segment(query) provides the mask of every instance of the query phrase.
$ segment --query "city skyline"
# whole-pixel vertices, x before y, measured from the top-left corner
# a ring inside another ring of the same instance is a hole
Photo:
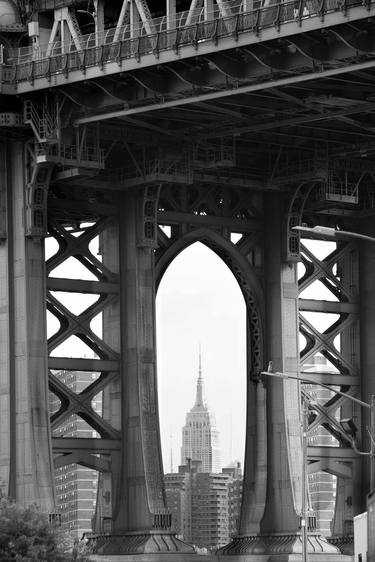
[[[194,402],[199,365],[199,346],[202,350],[202,366],[207,398],[211,409],[215,414],[221,437],[222,463],[224,467],[237,459],[243,464],[245,442],[246,388],[246,310],[244,300],[237,282],[227,265],[203,244],[197,243],[190,246],[177,256],[165,273],[158,291],[156,301],[159,408],[164,468],[164,472],[170,472],[172,449],[173,467],[176,471],[180,462],[181,430],[185,422],[185,415]]]

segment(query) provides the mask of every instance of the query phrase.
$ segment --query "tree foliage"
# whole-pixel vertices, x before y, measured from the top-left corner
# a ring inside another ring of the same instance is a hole
[[[73,537],[58,527],[49,523],[47,515],[41,513],[37,506],[33,505],[25,508],[6,498],[0,498],[0,561],[33,562],[66,562],[74,560],[78,562],[85,562],[89,560],[85,546],[73,539]]]

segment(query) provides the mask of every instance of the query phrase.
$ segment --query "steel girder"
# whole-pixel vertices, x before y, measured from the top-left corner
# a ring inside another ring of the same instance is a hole
[[[335,387],[349,396],[359,397],[361,385],[359,366],[359,312],[358,289],[358,260],[355,245],[349,243],[330,250],[326,256],[320,259],[306,246],[301,246],[301,259],[305,270],[299,282],[300,298],[300,332],[306,341],[301,350],[301,373],[303,377],[307,372],[311,385],[306,385],[306,390],[313,399],[309,428],[310,443],[309,450],[309,473],[325,472],[337,477],[337,493],[332,494],[331,501],[337,500],[332,529],[333,541],[345,552],[350,552],[350,543],[347,538],[352,535],[353,531],[350,523],[354,515],[363,509],[363,499],[353,491],[361,486],[360,459],[351,449],[351,436],[346,433],[340,423],[341,418],[352,417],[359,429],[362,415],[359,407],[343,396],[335,394]],[[316,381],[332,385],[332,393],[319,392],[319,386],[313,386]],[[303,298],[304,291],[311,291],[311,298]],[[326,294],[323,301],[319,296],[324,286]],[[326,360],[319,363],[319,355]],[[349,496],[352,500],[345,501]]]
[[[50,220],[49,233],[58,243],[58,250],[47,262],[48,279],[47,310],[59,321],[59,328],[48,340],[50,358],[49,366],[51,370],[49,380],[50,390],[60,399],[60,408],[52,415],[51,422],[52,429],[56,429],[67,424],[67,420],[72,416],[80,416],[101,438],[109,440],[112,444],[107,454],[107,471],[110,463],[111,449],[118,449],[119,430],[94,410],[91,404],[92,400],[108,386],[118,380],[119,360],[118,353],[109,346],[91,327],[92,320],[99,315],[118,298],[119,286],[118,274],[109,270],[92,252],[89,247],[93,240],[99,236],[111,224],[110,219],[103,218],[84,226],[77,232],[69,226]],[[103,460],[96,455],[101,449],[101,441],[92,440],[91,455],[79,447],[74,447],[71,452],[66,444],[63,452],[56,460],[58,467],[73,462],[83,464],[97,470],[103,470]],[[61,381],[57,375],[61,371],[93,371],[97,372],[95,380],[78,394]],[[70,259],[74,259],[81,263],[87,271],[87,277],[95,278],[92,280],[53,278],[53,270]],[[54,356],[53,351],[74,336],[80,340],[92,351],[92,358]],[[69,293],[77,299],[78,294],[96,295],[96,302],[78,314],[65,306],[59,299],[60,292]]]
[[[64,85],[121,73],[122,65],[126,60],[126,73],[139,67],[150,68],[162,64],[166,69],[172,62],[171,71],[184,79],[186,71],[175,61],[183,59],[187,60],[213,56],[213,64],[236,82],[249,76],[256,78],[264,74],[262,67],[272,68],[273,73],[293,72],[295,78],[299,74],[298,67],[311,66],[311,60],[322,67],[331,60],[338,62],[343,56],[346,62],[359,51],[371,56],[373,48],[370,33],[362,33],[345,24],[348,12],[359,26],[371,15],[372,6],[347,5],[343,13],[339,4],[329,5],[320,11],[314,11],[306,18],[296,19],[293,15],[293,3],[286,3],[279,24],[277,8],[265,7],[265,14],[259,19],[258,11],[228,15],[220,13],[215,21],[210,19],[185,28],[153,33],[148,28],[146,35],[131,37],[127,40],[92,46],[93,40],[88,40],[89,47],[73,48],[71,52],[63,52],[33,60],[33,51],[28,54],[25,63],[22,59],[5,69],[2,80],[5,92],[16,93],[12,84],[16,82],[18,93]],[[188,82],[192,80],[195,86],[204,87],[211,81],[211,67],[203,73],[196,70],[187,74]],[[225,56],[226,52],[244,48],[248,55],[248,61],[241,58],[229,66]],[[143,71],[134,74],[135,80],[139,75],[140,83],[161,84],[156,75],[152,82]],[[338,25],[336,36],[343,52],[339,55],[329,28]],[[284,48],[272,47],[272,40],[280,41],[285,39]],[[143,16],[144,25],[152,28],[154,19]],[[268,49],[259,43],[259,30],[262,26],[262,42],[270,42]],[[76,44],[78,40],[72,30],[72,42]],[[327,31],[328,37],[319,33],[322,28]],[[165,87],[166,78],[162,87],[162,94],[166,94]],[[224,56],[213,54],[222,51]],[[340,24],[345,26],[341,34]],[[247,62],[253,63],[248,68]],[[63,8],[67,13],[69,9]]]

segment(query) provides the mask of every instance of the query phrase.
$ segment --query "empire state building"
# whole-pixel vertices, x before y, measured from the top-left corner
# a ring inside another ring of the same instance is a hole
[[[209,411],[204,396],[204,384],[202,375],[201,358],[199,354],[199,373],[197,382],[196,397],[194,407],[186,414],[186,423],[182,431],[181,465],[187,465],[187,459],[202,461],[200,471],[207,473],[216,473],[221,471],[221,457],[219,445],[219,432],[216,426],[216,422],[214,413]]]

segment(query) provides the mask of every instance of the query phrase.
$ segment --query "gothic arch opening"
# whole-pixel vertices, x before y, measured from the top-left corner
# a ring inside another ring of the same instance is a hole
[[[199,367],[199,348],[201,345],[201,371],[208,409],[215,414],[220,435],[221,465],[225,467],[238,460],[243,468],[246,424],[246,373],[247,369],[246,306],[242,292],[236,279],[222,259],[204,244],[196,242],[184,249],[176,256],[165,271],[160,283],[156,299],[159,409],[164,469],[165,474],[176,470],[181,463],[182,430],[186,420],[186,415],[197,402]]]

